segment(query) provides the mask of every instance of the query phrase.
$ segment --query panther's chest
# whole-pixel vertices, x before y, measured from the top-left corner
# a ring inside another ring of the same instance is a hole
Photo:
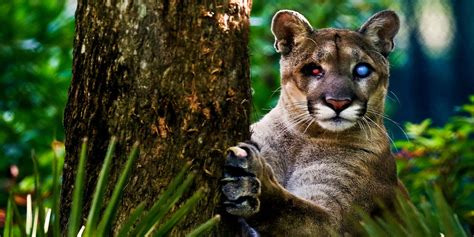
[[[334,197],[339,195],[343,201],[349,203],[351,199],[363,192],[363,190],[371,180],[370,169],[365,160],[357,152],[351,153],[346,151],[316,148],[318,149],[302,150],[297,159],[288,170],[287,177],[285,184],[285,188],[292,193],[300,197],[311,200]]]

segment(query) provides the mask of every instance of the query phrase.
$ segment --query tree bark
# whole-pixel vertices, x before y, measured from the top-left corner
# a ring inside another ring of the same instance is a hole
[[[196,1],[107,0],[103,1],[78,1],[76,16],[76,33],[74,45],[73,76],[64,120],[67,153],[64,168],[61,202],[61,222],[63,227],[67,226],[72,190],[78,161],[81,139],[88,136],[88,159],[86,167],[87,176],[84,200],[90,200],[110,137],[115,135],[118,139],[110,180],[114,182],[133,143],[137,140],[141,143],[139,157],[123,196],[116,226],[120,226],[123,221],[140,202],[146,200],[150,206],[156,200],[163,189],[187,161],[193,161],[193,169],[198,171],[193,190],[203,186],[207,192],[196,208],[173,232],[172,236],[182,236],[198,225],[219,212],[220,197],[218,184],[226,148],[249,137],[250,88],[249,81],[249,60],[247,50],[251,1],[246,0]],[[224,218],[224,223],[214,230],[213,235],[231,235],[232,220]],[[91,203],[86,201],[84,213]]]

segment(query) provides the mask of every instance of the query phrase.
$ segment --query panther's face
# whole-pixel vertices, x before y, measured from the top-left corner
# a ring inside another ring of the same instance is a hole
[[[372,121],[370,114],[382,115],[388,83],[388,63],[386,57],[393,47],[392,39],[398,30],[399,20],[393,12],[382,12],[373,17],[358,31],[331,29],[313,30],[300,14],[290,11],[281,11],[275,15],[272,28],[276,38],[276,49],[282,53],[281,63],[282,93],[286,101],[285,105],[292,111],[293,119],[295,124],[299,123],[308,126],[318,126],[323,129],[334,132],[344,131],[358,124],[361,126]]]
[[[293,102],[302,113],[306,113],[317,124],[322,128],[331,131],[341,131],[352,127],[360,121],[368,111],[379,113],[383,102],[387,85],[388,69],[387,60],[379,53],[375,53],[358,33],[349,31],[328,29],[318,31],[295,47],[294,53],[282,58],[282,87]]]

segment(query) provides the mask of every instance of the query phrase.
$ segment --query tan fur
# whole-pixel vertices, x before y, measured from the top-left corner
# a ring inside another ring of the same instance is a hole
[[[396,176],[395,162],[390,151],[390,144],[383,122],[384,103],[388,85],[389,66],[386,56],[393,46],[392,40],[398,29],[398,19],[394,12],[384,11],[371,18],[358,32],[340,29],[326,29],[314,30],[300,14],[292,11],[280,11],[274,18],[271,30],[275,33],[277,50],[283,54],[280,62],[282,89],[278,105],[262,119],[252,126],[252,140],[260,146],[259,156],[255,156],[256,176],[261,183],[261,191],[258,196],[259,204],[255,211],[247,217],[248,223],[264,236],[326,236],[330,234],[358,235],[354,223],[358,218],[353,208],[357,206],[372,214],[379,213],[378,200],[391,207],[399,182]],[[349,119],[339,123],[324,122],[324,116],[331,116],[334,112],[322,100],[329,95],[334,96],[351,95],[353,100],[351,105],[340,113]],[[368,63],[374,70],[368,78],[357,80],[353,78],[353,68],[360,62]],[[313,63],[323,68],[325,73],[323,78],[319,79],[312,78],[302,73],[302,68]],[[354,111],[362,111],[367,110],[360,115]],[[350,120],[356,121],[351,125]]]

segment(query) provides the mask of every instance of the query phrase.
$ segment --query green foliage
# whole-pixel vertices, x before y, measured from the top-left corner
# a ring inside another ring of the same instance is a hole
[[[12,188],[7,203],[6,220],[4,227],[4,237],[15,236],[42,236],[49,231],[51,225],[53,229],[53,236],[60,236],[59,229],[59,204],[60,186],[61,170],[58,166],[64,158],[64,147],[62,143],[56,141],[52,145],[53,165],[54,175],[51,179],[55,180],[52,185],[52,198],[48,199],[44,198],[48,196],[41,187],[43,185],[40,180],[40,174],[37,168],[38,159],[33,152],[32,157],[32,163],[34,164],[33,185],[34,196],[28,194],[26,198],[26,218],[16,203],[17,198],[21,199],[23,191],[22,187],[16,186]]]
[[[19,185],[22,192],[27,193],[33,191],[33,169],[30,158],[31,148],[36,148],[38,160],[38,168],[41,172],[42,190],[46,192],[51,190],[52,180],[52,165],[54,157],[49,147],[55,139],[63,140],[62,116],[67,96],[67,91],[71,76],[72,46],[74,27],[73,9],[67,10],[66,1],[46,0],[37,1],[21,0],[0,1],[0,23],[2,27],[0,31],[0,192],[3,192],[3,176],[11,165],[17,165],[20,171],[18,180],[23,182]],[[5,207],[8,195],[0,195],[0,207]]]
[[[446,124],[442,127],[431,127],[430,120],[426,120],[419,124],[407,123],[407,133],[411,139],[408,141],[398,141],[396,144],[401,151],[397,154],[398,171],[400,177],[408,189],[415,203],[420,203],[423,197],[427,193],[423,191],[426,185],[434,185],[439,186],[448,203],[459,217],[462,223],[474,226],[474,115],[474,95],[470,99],[470,104],[465,105],[460,108],[464,115],[454,117]]]
[[[367,236],[380,237],[378,236],[397,237],[433,237],[446,236],[467,237],[468,235],[461,225],[456,214],[451,209],[439,189],[428,189],[429,201],[424,198],[419,204],[420,208],[416,208],[407,198],[400,194],[398,194],[395,206],[395,212],[386,211],[382,217],[377,217],[373,218],[361,211],[362,219],[361,223]]]
[[[138,143],[135,143],[116,184],[111,196],[100,218],[100,213],[103,206],[103,200],[106,190],[106,186],[111,166],[111,162],[117,139],[112,138],[107,151],[94,193],[91,207],[85,225],[82,225],[82,216],[83,202],[82,198],[85,179],[85,168],[87,144],[87,139],[83,139],[73,194],[72,204],[67,231],[67,236],[105,236],[112,231],[111,227],[115,219],[120,199],[138,153]],[[190,188],[195,176],[194,174],[186,175],[192,163],[187,163],[149,211],[145,211],[145,202],[140,203],[126,220],[117,232],[119,236],[142,236],[146,235],[161,236],[167,236],[171,231],[185,216],[191,212],[197,203],[204,196],[204,190],[200,189],[196,192],[179,207],[177,207],[182,197]],[[35,195],[34,203],[28,194],[26,219],[20,214],[13,198],[15,193],[11,192],[7,204],[6,219],[3,233],[4,237],[19,236],[41,236],[45,235],[60,236],[59,227],[59,186],[55,186],[53,197],[54,203],[52,209],[45,206],[41,195]],[[217,215],[198,227],[189,234],[189,236],[202,236],[219,222],[221,216]],[[35,168],[35,188],[39,189],[39,173]],[[60,178],[60,172],[55,172],[56,176],[53,178],[59,182]],[[64,156],[64,152],[56,152],[55,154]],[[54,227],[52,233],[48,232],[50,226]],[[176,208],[173,214],[169,213],[172,208]]]

